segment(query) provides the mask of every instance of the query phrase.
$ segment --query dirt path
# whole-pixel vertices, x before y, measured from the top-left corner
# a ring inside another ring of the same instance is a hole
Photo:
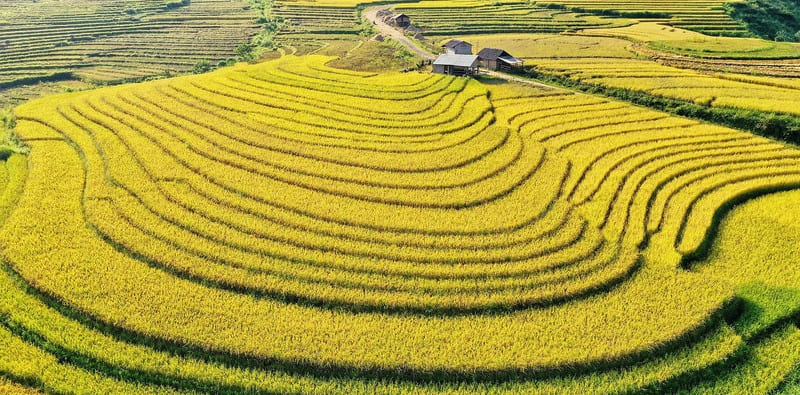
[[[553,86],[516,76],[500,72],[482,69],[480,73],[494,77],[503,79],[509,81],[536,86],[536,87],[553,89]]]
[[[380,20],[377,14],[379,11],[391,8],[394,5],[384,5],[371,7],[364,10],[363,15],[368,21],[372,22],[381,35],[385,37],[390,37],[404,45],[413,52],[424,59],[430,60],[435,59],[435,55],[422,48],[412,41],[401,32]]]

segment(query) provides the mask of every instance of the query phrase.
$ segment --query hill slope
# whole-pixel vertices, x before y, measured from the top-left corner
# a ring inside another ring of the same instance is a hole
[[[17,110],[19,134],[31,148],[31,155],[7,161],[6,207],[16,207],[0,232],[0,357],[0,373],[19,382],[54,392],[172,393],[185,390],[209,393],[276,392],[565,392],[600,393],[751,385],[755,377],[764,390],[776,387],[800,359],[800,330],[789,322],[795,303],[744,327],[739,324],[740,291],[731,283],[680,268],[681,257],[707,251],[706,234],[729,203],[743,197],[800,186],[800,151],[746,133],[687,120],[609,100],[564,91],[415,73],[368,74],[328,68],[329,57],[287,57],[268,63],[224,69],[213,73],[55,96],[28,103]],[[27,179],[22,195],[13,186]]]

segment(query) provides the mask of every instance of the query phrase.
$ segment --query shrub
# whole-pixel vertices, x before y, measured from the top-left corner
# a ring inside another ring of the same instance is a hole
[[[199,74],[207,72],[212,70],[214,66],[209,61],[205,60],[201,60],[195,64],[192,70],[193,74]]]

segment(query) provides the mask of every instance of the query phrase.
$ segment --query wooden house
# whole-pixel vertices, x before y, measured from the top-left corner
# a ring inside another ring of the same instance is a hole
[[[442,46],[445,50],[445,54],[456,55],[472,55],[472,46],[470,43],[460,40],[453,39],[449,41]]]
[[[433,71],[434,73],[458,76],[470,76],[479,74],[480,65],[478,55],[445,54],[438,57],[433,63]]]
[[[514,57],[504,50],[495,48],[483,48],[478,54],[480,61],[480,65],[485,68],[491,70],[510,71],[523,66],[524,62],[519,59]]]
[[[390,21],[392,25],[403,28],[410,26],[411,22],[410,23],[410,18],[407,14],[399,13],[401,14],[393,15],[390,19]]]

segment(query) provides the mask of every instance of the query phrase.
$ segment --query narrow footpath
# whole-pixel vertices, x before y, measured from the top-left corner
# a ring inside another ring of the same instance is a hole
[[[418,45],[407,37],[401,32],[381,20],[377,15],[379,11],[385,10],[390,8],[394,5],[384,5],[371,7],[364,9],[363,16],[374,25],[381,35],[385,37],[389,37],[401,43],[413,52],[424,59],[431,60],[435,59],[437,57]]]

